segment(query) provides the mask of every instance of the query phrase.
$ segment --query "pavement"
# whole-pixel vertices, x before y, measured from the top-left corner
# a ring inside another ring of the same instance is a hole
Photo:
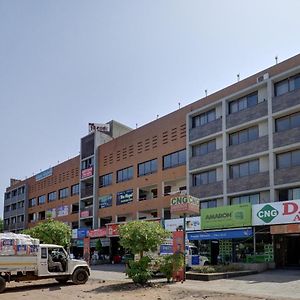
[[[229,279],[223,279],[205,282],[205,281],[188,280],[181,285],[182,288],[192,291],[209,291],[234,294],[269,298],[282,300],[285,299],[300,299],[300,270],[271,270],[252,275],[237,277]],[[102,280],[130,281],[125,274],[125,266],[120,264],[121,265],[106,265],[92,266],[91,279]],[[170,284],[170,288],[178,288],[178,286]]]

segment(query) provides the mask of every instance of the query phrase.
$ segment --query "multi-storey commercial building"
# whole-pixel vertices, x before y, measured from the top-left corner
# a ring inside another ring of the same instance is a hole
[[[90,237],[110,238],[110,252],[118,252],[116,229],[119,223],[135,220],[167,220],[171,218],[170,209],[170,198],[177,194],[189,194],[200,199],[200,211],[209,208],[249,203],[253,205],[283,201],[300,199],[300,54],[290,59],[267,69],[137,129],[133,130],[112,120],[105,129],[98,130],[94,127],[89,134],[81,139],[81,155],[60,164],[26,180],[12,182],[5,195],[4,217],[6,230],[16,230],[31,226],[51,213],[53,217],[69,223],[74,229],[74,245],[81,247],[85,228],[90,229]],[[228,238],[233,242],[227,247],[233,251],[230,255],[232,260],[240,260],[238,247],[251,251],[259,252],[250,245],[270,244],[275,251],[275,260],[277,265],[300,264],[300,255],[296,250],[300,245],[300,230],[297,226],[292,228],[279,222],[274,225],[255,226],[247,240]],[[208,239],[204,242],[199,234],[198,246],[208,249],[214,263],[223,245]],[[19,189],[23,196],[17,197]],[[23,201],[23,206],[17,205]]]

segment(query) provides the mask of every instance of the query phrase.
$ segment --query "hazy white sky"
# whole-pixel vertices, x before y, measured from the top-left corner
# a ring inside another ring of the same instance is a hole
[[[114,119],[134,128],[136,123],[140,126],[178,108],[178,101],[183,106],[204,96],[204,89],[211,93],[235,82],[238,72],[242,79],[275,63],[274,57],[278,54],[279,62],[298,53],[300,48],[299,27],[300,0],[254,0],[248,1],[218,0],[94,0],[85,1],[67,0],[0,0],[0,136],[1,140],[0,155],[0,217],[2,213],[3,194],[11,176],[22,179],[78,154],[80,137],[86,134],[88,122],[105,122]]]

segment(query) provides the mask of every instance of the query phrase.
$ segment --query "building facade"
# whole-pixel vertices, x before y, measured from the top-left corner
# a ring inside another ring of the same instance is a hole
[[[248,203],[255,205],[300,199],[300,54],[281,63],[262,71],[141,127],[133,130],[115,121],[108,122],[106,130],[92,129],[81,141],[80,155],[23,181],[13,181],[7,189],[4,199],[4,216],[5,230],[16,231],[32,226],[49,215],[67,223],[78,232],[74,231],[74,246],[82,247],[82,237],[87,233],[79,234],[81,229],[91,230],[90,237],[110,239],[110,251],[118,252],[117,235],[117,225],[132,220],[157,220],[164,221],[172,218],[170,211],[170,199],[175,195],[189,194],[200,199],[200,210],[231,205],[243,205]],[[300,256],[293,250],[300,246],[300,229],[288,229],[281,224],[274,224],[278,227],[267,226],[253,227],[255,234],[250,238],[272,245],[273,249],[284,249],[277,253],[278,258],[288,251],[290,256],[300,265]],[[206,244],[199,242],[199,247],[210,247],[210,251],[217,255],[223,246],[219,244],[218,249],[213,249],[217,243]],[[289,265],[287,254],[284,254],[287,258],[278,265]]]

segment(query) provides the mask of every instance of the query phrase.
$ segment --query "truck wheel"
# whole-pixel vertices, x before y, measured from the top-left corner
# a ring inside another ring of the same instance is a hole
[[[86,270],[82,268],[79,268],[75,270],[72,276],[72,279],[73,283],[78,284],[85,284],[87,282],[88,278],[88,276],[89,276],[87,271]]]
[[[1,293],[5,290],[6,286],[6,282],[4,278],[1,276],[0,277],[0,293]]]

